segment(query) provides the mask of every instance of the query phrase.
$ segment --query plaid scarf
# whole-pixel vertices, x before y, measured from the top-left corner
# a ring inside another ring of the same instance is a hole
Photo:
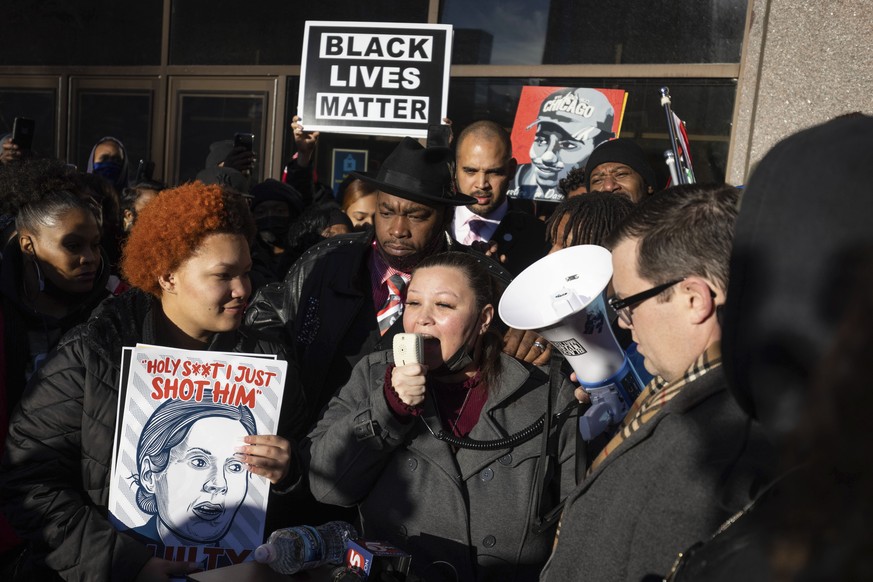
[[[610,453],[614,451],[635,432],[659,413],[667,403],[681,391],[687,384],[700,378],[710,371],[721,365],[722,361],[721,355],[720,342],[715,342],[704,351],[680,379],[673,383],[669,383],[659,376],[652,379],[630,408],[618,431],[595,459],[588,470],[587,475],[596,469]]]
[[[659,376],[654,377],[635,401],[629,410],[617,433],[609,442],[595,459],[586,473],[587,478],[603,461],[608,455],[618,449],[620,445],[636,431],[656,416],[659,411],[689,383],[700,378],[708,372],[720,366],[722,362],[720,342],[715,342],[705,350],[679,380],[671,384]],[[552,549],[557,545],[563,520],[563,515],[558,524]]]

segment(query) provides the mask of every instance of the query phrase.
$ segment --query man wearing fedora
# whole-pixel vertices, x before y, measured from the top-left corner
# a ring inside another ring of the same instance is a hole
[[[359,359],[375,350],[391,349],[393,336],[402,330],[402,315],[406,286],[416,265],[428,255],[449,250],[473,252],[503,281],[508,283],[512,276],[496,262],[457,242],[447,234],[456,206],[474,203],[476,199],[454,192],[450,166],[451,152],[447,147],[424,148],[414,139],[404,138],[384,162],[375,177],[359,174],[355,176],[377,187],[377,208],[373,230],[334,237],[308,250],[292,267],[283,281],[265,286],[253,298],[246,314],[246,324],[286,344],[299,369],[299,378],[307,398],[307,425],[291,429],[305,434],[336,390],[345,384]]]

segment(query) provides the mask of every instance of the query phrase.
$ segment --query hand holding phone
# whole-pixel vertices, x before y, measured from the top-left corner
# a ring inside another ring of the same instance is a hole
[[[19,159],[21,155],[21,150],[13,143],[11,135],[1,140],[0,143],[0,164],[7,164]]]
[[[256,161],[252,149],[253,148],[254,134],[248,133],[235,133],[233,143],[234,147],[229,153],[221,165],[227,168],[232,168],[237,170],[246,176],[250,175]]]
[[[422,364],[423,354],[423,339],[420,334],[400,333],[393,338],[393,347],[395,367],[392,371],[391,383],[393,388],[404,403],[410,406],[419,406],[425,398],[425,390],[427,366]]]

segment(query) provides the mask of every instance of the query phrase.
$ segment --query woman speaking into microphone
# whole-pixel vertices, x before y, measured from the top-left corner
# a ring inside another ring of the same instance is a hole
[[[493,279],[473,255],[448,251],[425,259],[414,272],[407,291],[403,321],[405,332],[422,335],[424,348],[420,363],[396,365],[391,351],[376,352],[358,363],[348,383],[335,396],[309,437],[308,456],[311,488],[318,501],[359,509],[365,539],[386,540],[412,554],[412,569],[426,580],[535,580],[549,554],[555,529],[541,516],[559,503],[575,483],[573,465],[575,418],[568,422],[551,422],[549,446],[544,447],[542,434],[526,439],[547,410],[561,411],[573,400],[573,386],[561,375],[550,382],[549,369],[532,366],[502,354],[502,337],[491,330],[499,297]]]

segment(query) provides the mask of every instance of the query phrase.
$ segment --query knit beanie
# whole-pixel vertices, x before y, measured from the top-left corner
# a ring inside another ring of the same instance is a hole
[[[657,178],[655,172],[648,162],[642,148],[633,141],[626,138],[619,138],[602,143],[592,152],[586,164],[586,188],[590,190],[590,178],[591,174],[597,166],[608,162],[625,164],[638,173],[644,181],[645,185],[658,190]]]

